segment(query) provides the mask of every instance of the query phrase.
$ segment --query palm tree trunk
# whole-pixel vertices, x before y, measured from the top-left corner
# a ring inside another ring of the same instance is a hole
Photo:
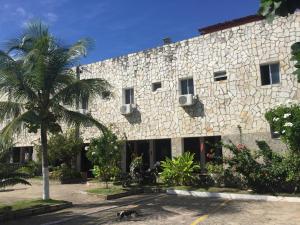
[[[42,165],[43,183],[43,200],[47,200],[50,198],[49,187],[49,174],[48,161],[47,142],[47,131],[46,127],[44,123],[42,123],[41,128],[41,138],[42,156]]]

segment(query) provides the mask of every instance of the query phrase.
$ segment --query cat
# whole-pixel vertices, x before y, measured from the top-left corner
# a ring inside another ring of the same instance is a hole
[[[123,210],[125,211],[118,212],[117,215],[118,216],[120,220],[126,218],[135,218],[139,215],[138,214],[135,210]]]

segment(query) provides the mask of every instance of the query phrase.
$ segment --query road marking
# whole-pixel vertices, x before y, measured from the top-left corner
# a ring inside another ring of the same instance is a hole
[[[44,223],[40,225],[51,225],[60,224],[83,216],[87,216],[93,214],[106,211],[117,208],[120,208],[128,205],[129,204],[134,204],[146,201],[153,199],[162,198],[168,196],[166,195],[161,194],[157,196],[153,196],[146,198],[142,199],[133,201],[128,203],[124,203],[120,205],[109,207],[111,208],[104,208],[106,209],[100,208],[102,209],[96,208],[92,212],[88,212],[80,215],[75,215],[71,217],[55,221]]]
[[[209,214],[206,214],[198,218],[189,225],[197,225],[201,222],[202,222],[208,218],[209,216]],[[221,208],[225,206],[230,200],[227,200],[223,202],[216,207],[210,214],[214,214],[215,213]]]

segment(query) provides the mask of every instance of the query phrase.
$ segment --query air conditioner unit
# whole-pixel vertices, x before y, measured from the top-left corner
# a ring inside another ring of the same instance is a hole
[[[195,96],[192,94],[188,94],[186,95],[180,95],[178,101],[179,101],[179,105],[183,107],[186,106],[190,106],[195,104]]]
[[[85,114],[88,114],[88,110],[86,109],[78,109],[79,113],[87,115]]]
[[[125,104],[121,106],[120,109],[120,113],[123,115],[128,115],[132,113],[134,108],[132,104]]]

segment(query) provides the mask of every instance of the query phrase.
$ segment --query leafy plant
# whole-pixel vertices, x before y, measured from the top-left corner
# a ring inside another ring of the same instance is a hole
[[[265,114],[265,117],[269,123],[272,129],[280,135],[281,140],[283,140],[288,145],[291,150],[300,154],[300,106],[296,104],[289,106],[283,106],[283,105],[270,110]]]
[[[97,173],[98,178],[106,182],[106,183],[116,176],[117,171],[120,171],[121,149],[123,145],[123,141],[118,139],[117,135],[112,132],[111,130],[107,130],[100,138],[92,139],[88,150],[87,155],[88,159],[94,164],[94,173]]]
[[[102,97],[103,93],[110,93],[110,86],[107,81],[99,78],[87,79],[78,79],[73,68],[81,57],[86,55],[88,50],[91,46],[91,41],[88,39],[82,39],[72,45],[65,45],[51,34],[47,26],[40,22],[33,22],[28,24],[20,36],[6,42],[6,46],[4,50],[0,52],[0,91],[4,96],[9,92],[9,100],[0,102],[0,120],[1,122],[11,119],[1,131],[1,137],[7,139],[21,132],[25,126],[29,132],[40,132],[41,147],[42,151],[43,183],[43,199],[49,199],[48,160],[48,133],[56,133],[62,130],[60,124],[62,121],[68,125],[85,125],[92,123],[97,126],[103,132],[106,128],[92,117],[73,110],[67,109],[65,105],[76,108],[75,107],[79,99],[91,99],[97,96]]]
[[[60,165],[62,166],[55,167],[53,171],[50,174],[50,179],[59,180],[62,182],[71,182],[75,179],[81,179],[82,177],[80,173],[71,168],[67,165],[65,164]]]
[[[17,170],[18,172],[26,174],[30,177],[39,176],[41,175],[41,164],[37,162],[33,161],[30,161],[28,162],[23,165]]]
[[[188,185],[192,184],[195,179],[195,172],[197,172],[200,168],[200,166],[195,163],[194,160],[194,154],[193,154],[189,152],[185,152],[182,156],[175,157],[172,159],[167,158],[166,160],[161,162],[162,171],[160,175],[163,181],[169,185]]]
[[[28,177],[28,175],[24,173],[18,172],[18,167],[12,164],[5,164],[1,163],[0,166],[0,188],[4,188],[7,186],[13,186],[17,184],[32,185],[26,180]]]
[[[227,161],[231,171],[242,175],[248,187],[252,188],[255,192],[295,192],[299,190],[300,164],[300,156],[297,154],[293,154],[281,155],[272,151],[268,145],[263,141],[257,141],[257,143],[259,150],[254,153],[246,147],[240,148],[232,144],[225,146],[230,149],[233,154],[232,158]]]
[[[291,46],[292,52],[291,51],[292,56],[291,60],[295,61],[296,72],[295,70],[294,73],[297,77],[298,82],[300,82],[300,42],[296,42],[298,43],[295,43]]]
[[[144,177],[143,176],[144,172],[143,167],[143,157],[141,156],[136,156],[132,161],[130,165],[130,170],[129,174],[133,182],[140,184],[144,183],[143,182]]]

